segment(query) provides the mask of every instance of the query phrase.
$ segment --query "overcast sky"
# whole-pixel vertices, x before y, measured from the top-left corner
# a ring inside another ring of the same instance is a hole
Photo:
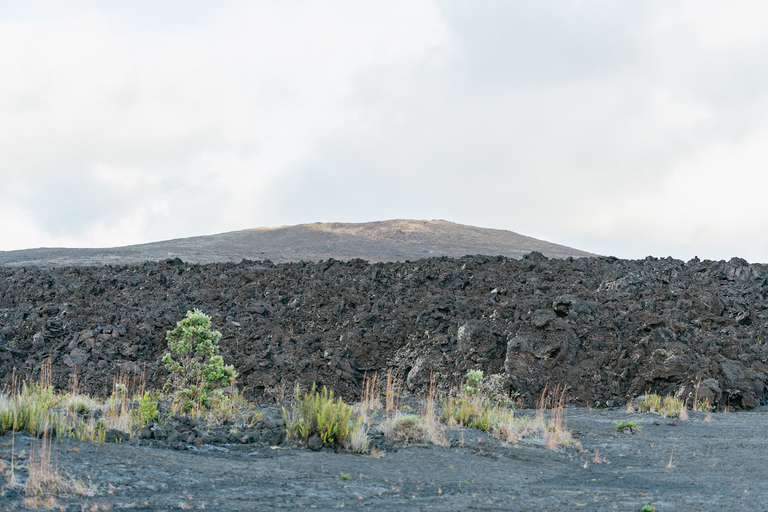
[[[597,253],[627,258],[660,257],[726,259],[735,256],[768,263],[768,1],[751,1],[483,1],[375,0],[338,2],[268,1],[38,1],[0,2],[0,251],[43,246],[105,247],[245,229],[322,221],[359,222],[398,218],[437,219],[508,230]]]

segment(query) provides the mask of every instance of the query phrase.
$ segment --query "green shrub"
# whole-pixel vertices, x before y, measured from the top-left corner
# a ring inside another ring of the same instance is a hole
[[[477,394],[480,390],[482,385],[483,375],[483,370],[469,370],[467,374],[467,379],[466,383],[463,388],[464,392],[469,395],[473,395]]]
[[[147,390],[143,395],[139,396],[138,401],[138,407],[130,412],[131,416],[138,427],[140,429],[145,427],[154,421],[158,414],[158,402],[154,400]]]
[[[482,382],[481,393],[484,396],[490,401],[491,405],[509,408],[513,408],[519,405],[519,393],[515,392],[511,397],[507,391],[506,382],[508,377],[504,374],[494,374],[489,376],[486,380]]]
[[[234,380],[237,374],[232,366],[225,366],[219,352],[218,343],[221,337],[221,332],[211,330],[211,318],[196,308],[194,311],[188,311],[186,317],[178,323],[175,329],[167,332],[166,338],[170,352],[166,353],[162,360],[171,375],[167,383],[174,390],[174,405],[180,405],[183,412],[187,412],[200,407],[210,407],[209,397],[218,385],[226,385]]]
[[[350,423],[354,409],[343,402],[341,398],[334,401],[333,392],[324,387],[321,392],[317,391],[314,383],[310,391],[302,396],[297,383],[295,401],[290,416],[284,407],[283,413],[287,429],[287,435],[307,441],[313,434],[318,433],[325,444],[342,444],[359,424],[360,420],[351,428]]]

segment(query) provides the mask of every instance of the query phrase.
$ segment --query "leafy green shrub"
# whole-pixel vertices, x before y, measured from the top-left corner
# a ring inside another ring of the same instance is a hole
[[[175,329],[167,332],[166,338],[170,352],[166,353],[162,360],[171,375],[167,383],[174,391],[174,405],[178,404],[184,412],[201,407],[210,407],[209,397],[218,385],[227,385],[238,375],[232,366],[225,366],[219,352],[218,343],[221,337],[221,332],[211,330],[211,318],[198,309],[188,311],[186,317],[178,323]]]
[[[317,392],[315,384],[313,384],[311,390],[302,396],[297,383],[295,401],[290,416],[283,406],[283,414],[287,429],[287,435],[299,438],[306,442],[313,434],[318,433],[325,444],[342,444],[360,423],[360,419],[351,429],[350,422],[354,409],[339,398],[334,402],[333,392],[324,387],[321,392]]]
[[[463,388],[464,392],[469,395],[473,395],[478,394],[482,386],[483,374],[483,370],[469,370],[467,374],[467,380]]]

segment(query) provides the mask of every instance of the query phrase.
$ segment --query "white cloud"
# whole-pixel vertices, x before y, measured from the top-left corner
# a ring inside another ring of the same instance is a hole
[[[320,221],[363,221],[398,217],[443,218],[469,224],[504,228],[597,252],[637,258],[649,254],[722,258],[736,254],[768,262],[768,248],[755,233],[768,229],[758,196],[765,187],[765,149],[768,145],[768,71],[763,64],[768,47],[768,8],[763,2],[663,1],[642,3],[594,1],[526,2],[403,1],[369,2],[262,2],[101,4],[86,1],[66,9],[48,3],[45,18],[19,7],[0,27],[0,111],[0,197],[4,218],[20,227],[2,241],[1,250],[60,241],[80,245],[117,245],[261,226]]]

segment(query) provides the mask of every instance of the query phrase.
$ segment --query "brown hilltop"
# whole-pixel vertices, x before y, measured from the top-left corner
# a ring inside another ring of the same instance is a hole
[[[272,228],[260,228],[113,248],[84,249],[70,248],[42,248],[0,252],[0,265],[16,267],[23,266],[51,267],[114,264],[130,264],[178,258],[191,263],[237,262],[243,259],[270,260],[276,263],[323,260],[327,259],[348,260],[359,258],[373,262],[405,261],[437,256],[459,257],[478,254],[518,258],[535,250],[551,258],[584,257],[595,256],[587,252],[521,235],[507,230],[489,229],[458,224],[442,220],[418,220],[398,219],[385,221],[362,223],[318,223]]]

